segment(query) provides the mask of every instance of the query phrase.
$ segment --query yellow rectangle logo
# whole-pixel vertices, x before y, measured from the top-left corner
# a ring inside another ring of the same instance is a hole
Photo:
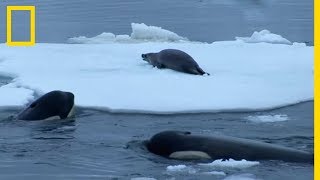
[[[6,42],[8,46],[31,46],[35,45],[35,6],[7,6],[7,42]],[[30,11],[30,41],[12,41],[12,11]]]

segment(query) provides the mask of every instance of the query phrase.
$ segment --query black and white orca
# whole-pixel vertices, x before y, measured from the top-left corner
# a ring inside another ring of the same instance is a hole
[[[57,119],[65,119],[69,117],[73,116],[74,110],[74,94],[70,92],[58,91],[57,89],[56,91],[52,91],[42,96],[38,99],[33,102],[25,109],[20,113],[18,114],[17,119],[22,120],[31,120],[29,121],[36,120]]]
[[[194,135],[189,132],[177,131],[164,131],[153,136],[146,144],[148,150],[153,153],[164,157],[183,160],[192,160],[209,159],[213,160],[218,159],[227,159],[231,158],[236,160],[240,160],[244,159],[249,160],[280,160],[290,162],[296,162],[313,163],[314,158],[313,153],[303,151],[263,142],[248,139],[225,136],[206,136]]]

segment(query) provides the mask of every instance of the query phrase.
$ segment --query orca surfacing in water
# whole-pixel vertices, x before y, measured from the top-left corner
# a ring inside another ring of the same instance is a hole
[[[219,159],[227,159],[231,158],[236,160],[240,160],[244,159],[249,160],[279,160],[291,162],[313,163],[313,153],[308,152],[285,147],[278,145],[271,144],[248,139],[225,136],[207,136],[193,135],[189,132],[179,131],[163,131],[153,136],[150,140],[146,142],[147,149],[151,152],[158,155],[168,158],[184,160],[193,160],[210,159],[214,160]]]
[[[35,120],[56,119],[64,119],[73,115],[74,107],[74,94],[70,92],[58,91],[51,91],[33,102],[25,109],[20,113],[18,114],[17,119],[22,120],[28,120],[30,121]]]

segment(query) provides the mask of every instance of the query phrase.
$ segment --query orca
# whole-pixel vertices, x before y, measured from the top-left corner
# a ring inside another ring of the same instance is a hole
[[[56,91],[52,91],[42,96],[30,104],[28,107],[18,114],[17,119],[20,120],[27,120],[31,121],[36,120],[59,119],[65,119],[69,117],[73,116],[74,110],[74,94],[70,92],[58,91],[57,89]]]
[[[150,140],[146,141],[146,146],[149,151],[153,153],[167,158],[183,160],[206,160],[226,159],[243,160],[241,159],[250,160],[280,160],[288,162],[292,162],[313,163],[314,156],[313,153],[272,144],[248,139],[225,136],[220,135],[208,136],[194,135],[186,131],[163,131],[153,136]]]

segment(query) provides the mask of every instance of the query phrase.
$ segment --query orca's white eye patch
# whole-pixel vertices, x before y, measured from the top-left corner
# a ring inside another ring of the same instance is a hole
[[[187,151],[180,151],[174,152],[169,155],[169,158],[175,159],[186,160],[196,160],[207,159],[211,159],[210,155],[209,155],[205,152],[199,151],[195,151],[189,150],[191,151],[185,150]]]

